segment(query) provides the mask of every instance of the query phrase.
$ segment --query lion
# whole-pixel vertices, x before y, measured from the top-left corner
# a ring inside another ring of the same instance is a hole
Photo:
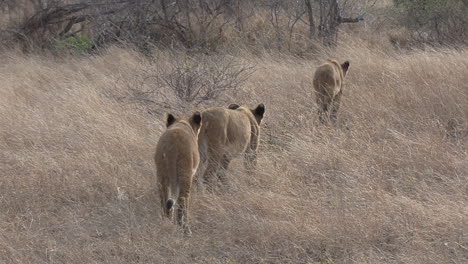
[[[245,152],[244,164],[249,173],[256,167],[256,155],[260,137],[260,125],[265,113],[265,108],[264,104],[259,104],[256,108],[252,109],[246,106],[240,106],[236,104],[232,104],[227,107],[229,108],[217,107],[210,108],[202,112],[203,116],[203,123],[198,140],[201,159],[200,165],[207,165],[203,176],[203,180],[211,190],[210,184],[215,175],[219,178],[223,185],[227,185],[225,173],[232,159]]]
[[[160,137],[156,148],[156,152],[154,157],[156,166],[157,178],[163,215],[172,220],[174,213],[174,204],[178,205],[177,214],[177,224],[182,227],[185,233],[190,235],[191,231],[189,225],[188,211],[189,207],[189,197],[193,179],[198,167],[200,159],[198,147],[198,136],[202,122],[202,114],[197,111],[190,117],[176,117],[168,112],[166,119],[166,130]]]
[[[337,113],[339,109],[343,88],[343,82],[350,66],[350,62],[346,60],[343,64],[339,64],[336,60],[328,59],[327,62],[318,67],[315,72],[313,80],[313,84],[315,91],[319,117],[321,124],[326,123],[330,120],[335,124],[337,117]]]

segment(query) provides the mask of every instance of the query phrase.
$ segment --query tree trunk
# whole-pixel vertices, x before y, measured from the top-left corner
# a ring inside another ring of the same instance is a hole
[[[311,2],[311,0],[304,0],[305,2],[306,7],[308,16],[309,24],[309,38],[312,39],[315,37],[315,25],[313,16],[313,12]]]
[[[320,20],[318,28],[320,38],[325,46],[336,46],[337,42],[338,34],[338,26],[342,23],[355,23],[363,20],[363,16],[359,16],[355,18],[344,18],[340,16],[338,3],[337,0],[319,0],[320,8]]]
[[[338,19],[339,16],[338,11],[338,7],[337,0],[320,0],[320,17],[319,32],[319,36],[325,46],[336,46],[337,40],[337,28],[339,24]]]

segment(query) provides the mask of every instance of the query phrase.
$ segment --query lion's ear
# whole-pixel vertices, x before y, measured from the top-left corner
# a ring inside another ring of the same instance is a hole
[[[195,124],[200,125],[202,120],[202,116],[200,112],[198,111],[197,111],[192,115],[192,119]]]
[[[341,65],[342,68],[345,73],[348,71],[350,64],[350,63],[348,60],[346,61],[342,64]]]
[[[237,104],[233,104],[235,103],[231,104],[228,106],[228,109],[235,110],[239,108],[240,106]]]
[[[175,116],[170,113],[167,113],[166,122],[166,127],[168,127],[173,124],[176,120]]]
[[[260,104],[255,108],[253,112],[255,116],[262,118],[263,118],[263,116],[265,112],[265,107],[263,103]]]

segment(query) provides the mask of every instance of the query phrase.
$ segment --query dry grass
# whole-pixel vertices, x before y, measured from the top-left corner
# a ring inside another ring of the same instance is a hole
[[[468,52],[451,50],[425,51],[403,54],[370,49],[361,43],[347,41],[348,45],[341,45],[332,57],[352,60],[338,126],[334,128],[318,125],[311,80],[314,69],[325,54],[313,61],[272,55],[258,57],[244,55],[238,59],[257,65],[256,71],[234,99],[236,103],[265,103],[267,109],[258,167],[256,175],[245,175],[241,160],[236,160],[228,172],[231,183],[229,191],[210,194],[196,188],[193,192],[191,217],[193,237],[186,239],[173,224],[160,217],[152,154],[162,129],[165,110],[188,112],[170,91],[161,88],[150,96],[153,103],[140,97],[156,86],[146,75],[171,63],[172,57],[162,51],[156,51],[157,60],[152,62],[130,51],[115,48],[98,57],[57,59],[6,53],[0,54],[0,199],[0,263],[372,263],[466,263],[468,259],[468,165],[467,138],[447,138],[445,129],[448,121],[454,117],[461,126],[468,124]]]

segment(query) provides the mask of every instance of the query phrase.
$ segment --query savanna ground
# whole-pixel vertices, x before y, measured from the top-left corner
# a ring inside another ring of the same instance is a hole
[[[227,91],[216,100],[203,102],[197,106],[185,103],[169,88],[160,86],[155,77],[177,61],[184,61],[185,53],[156,48],[150,58],[130,49],[112,47],[98,55],[57,57],[4,51],[0,54],[0,263],[406,263],[468,263],[468,153],[466,132],[468,121],[468,50],[446,48],[405,51],[376,46],[344,34],[335,50],[324,49],[307,59],[273,52],[254,54],[244,51],[233,54],[241,65],[254,65],[254,70],[238,89]],[[159,197],[156,192],[153,156],[158,137],[164,129],[164,113],[189,114],[191,110],[232,103],[255,105],[261,102],[266,105],[257,170],[254,175],[245,174],[241,159],[235,160],[227,173],[231,186],[210,193],[196,186],[192,193],[190,217],[193,235],[187,239],[173,223],[160,217]],[[337,127],[319,125],[312,85],[313,71],[327,57],[351,60]],[[232,55],[198,55],[199,60],[230,60]]]

